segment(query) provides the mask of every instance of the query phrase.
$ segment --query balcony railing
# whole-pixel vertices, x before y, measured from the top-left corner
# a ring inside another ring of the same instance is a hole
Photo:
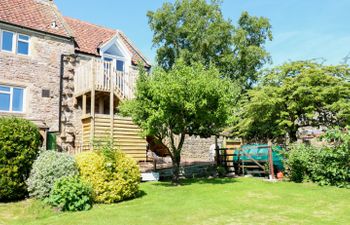
[[[75,84],[75,95],[81,95],[90,91],[94,89],[96,91],[110,92],[113,91],[119,98],[124,99],[130,99],[134,98],[135,89],[137,74],[134,70],[130,70],[134,72],[126,72],[116,71],[116,70],[112,63],[97,59],[93,59],[89,61],[84,63],[77,67],[74,80]]]

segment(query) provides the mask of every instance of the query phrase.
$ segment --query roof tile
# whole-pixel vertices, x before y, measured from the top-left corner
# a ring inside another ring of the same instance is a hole
[[[59,12],[57,8],[52,1],[48,0],[0,0],[0,21],[40,31],[66,37],[71,37],[70,33],[64,23],[65,23]],[[54,28],[50,27],[53,22],[55,22],[57,26]]]
[[[124,33],[120,32],[120,31],[107,28],[76,19],[68,17],[64,17],[67,23],[72,30],[77,46],[76,50],[80,52],[95,55],[100,57],[99,50],[98,52],[99,47],[107,42],[112,39],[115,35],[119,34],[119,36],[128,49],[132,54],[132,60],[135,65],[140,61],[144,63],[148,68],[150,65],[146,59],[134,46]]]

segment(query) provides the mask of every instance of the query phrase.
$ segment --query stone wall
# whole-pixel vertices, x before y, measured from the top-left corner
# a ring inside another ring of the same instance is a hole
[[[28,56],[18,55],[14,53],[10,53],[0,52],[0,84],[14,86],[25,87],[25,108],[23,113],[10,114],[8,113],[0,113],[0,116],[8,116],[13,115],[31,120],[47,127],[51,132],[58,132],[59,128],[59,102],[60,82],[61,54],[74,54],[74,46],[72,41],[57,37],[6,25],[1,24],[0,29],[4,29],[25,34],[30,36],[30,53]],[[70,67],[65,67],[64,74],[72,79],[74,71]],[[43,90],[49,91],[49,95],[46,97],[43,96]]]
[[[210,150],[210,146],[214,144],[215,144],[215,136],[211,136],[210,138],[203,138],[192,136],[190,136],[186,135],[185,140],[182,151],[181,157],[185,160],[190,160],[207,161],[211,161],[213,160],[213,156],[211,156]],[[222,146],[223,140],[222,138],[218,138],[218,142],[219,146]]]
[[[77,101],[74,95],[74,77],[76,65],[79,63],[79,59],[75,56],[65,56],[63,62],[64,60],[64,64],[63,85],[62,97],[61,112],[61,132],[59,135],[58,144],[62,150],[73,152],[76,147],[81,145],[82,128],[82,124],[81,120],[82,116],[82,110],[81,105],[78,105]]]

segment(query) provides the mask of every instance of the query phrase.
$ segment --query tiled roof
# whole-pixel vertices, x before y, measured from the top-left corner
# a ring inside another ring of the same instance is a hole
[[[100,56],[99,51],[98,52],[99,47],[107,42],[111,39],[118,34],[128,49],[132,54],[132,60],[134,64],[137,64],[139,61],[144,62],[145,66],[150,66],[146,59],[134,46],[131,42],[125,35],[125,34],[120,31],[107,28],[86,22],[68,17],[64,17],[67,23],[71,29],[77,45],[76,51],[80,52]]]
[[[69,29],[65,24],[65,22],[57,8],[52,1],[48,0],[0,0],[0,21],[44,32],[66,37],[71,37]],[[56,27],[51,27],[52,22],[56,23]]]
[[[118,34],[129,50],[133,55],[132,59],[133,63],[144,62],[145,66],[149,67],[150,65],[144,56],[135,47],[129,39],[122,32],[115,30],[99,26],[68,17],[63,17],[55,5],[52,0],[0,0],[0,21],[31,29],[66,37],[74,37],[77,44],[76,50],[79,52],[100,56],[98,50],[101,45],[105,43]],[[50,26],[54,22],[57,26],[55,27]]]

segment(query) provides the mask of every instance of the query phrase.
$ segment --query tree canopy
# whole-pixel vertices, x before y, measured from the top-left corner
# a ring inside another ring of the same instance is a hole
[[[178,62],[171,70],[165,71],[159,67],[155,69],[151,75],[141,73],[137,83],[136,99],[123,103],[121,109],[123,114],[131,115],[134,122],[142,128],[145,136],[154,136],[158,142],[164,144],[168,149],[174,165],[174,181],[177,182],[179,174],[180,159],[180,155],[186,134],[191,135],[198,135],[202,137],[209,137],[210,135],[217,134],[226,126],[228,119],[231,115],[231,105],[239,93],[239,89],[229,80],[224,78],[220,78],[218,70],[213,67],[207,68],[200,64],[195,64],[188,66],[182,62]]]
[[[221,11],[221,1],[213,0],[209,3],[205,0],[177,0],[173,3],[164,3],[160,9],[148,12],[149,23],[150,27],[153,32],[153,43],[157,50],[157,62],[163,69],[167,70],[171,69],[176,61],[181,58],[188,66],[198,62],[208,66],[213,63],[219,70],[220,74],[240,82],[242,86],[249,88],[256,80],[256,71],[262,67],[270,58],[264,47],[267,40],[272,40],[271,26],[267,18],[250,16],[247,12],[243,12],[236,27],[232,25],[231,20],[226,20]]]
[[[272,69],[267,70],[262,74],[261,81],[254,89],[248,91],[246,95],[241,101],[237,121],[239,121],[235,126],[235,133],[248,139],[271,139],[284,137],[287,133],[291,141],[297,140],[297,132],[300,127],[311,126],[315,127],[322,126],[332,127],[333,126],[344,126],[350,122],[350,84],[348,80],[350,73],[350,68],[346,66],[326,66],[312,62],[300,61],[285,64]]]

